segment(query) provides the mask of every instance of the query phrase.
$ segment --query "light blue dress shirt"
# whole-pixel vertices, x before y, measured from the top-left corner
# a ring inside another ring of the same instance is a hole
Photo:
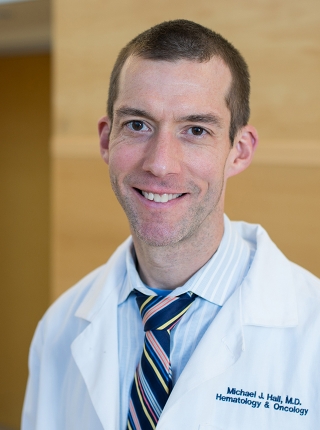
[[[224,220],[224,234],[218,249],[208,262],[182,286],[175,289],[169,294],[176,296],[191,290],[198,296],[190,308],[173,330],[171,334],[170,358],[172,367],[173,385],[183,370],[206,330],[216,316],[223,305],[241,283],[249,270],[255,251],[250,243],[241,238],[232,225],[229,219],[225,215]],[[142,282],[136,269],[134,248],[127,252],[126,258],[127,274],[119,296],[118,313],[120,372],[120,429],[126,429],[131,387],[135,371],[141,356],[144,342],[144,334],[143,325],[134,294],[131,290],[136,289],[147,295],[156,295],[160,292],[150,288]]]

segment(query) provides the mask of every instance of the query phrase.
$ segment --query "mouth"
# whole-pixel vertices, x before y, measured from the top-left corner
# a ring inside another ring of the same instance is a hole
[[[149,192],[142,190],[136,189],[142,196],[149,200],[159,203],[167,203],[167,202],[178,198],[182,196],[184,194],[182,193],[178,193],[174,194],[168,193],[160,194]]]

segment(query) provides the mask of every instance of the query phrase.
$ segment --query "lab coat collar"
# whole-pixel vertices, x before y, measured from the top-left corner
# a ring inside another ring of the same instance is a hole
[[[131,246],[132,242],[131,235],[127,240],[120,245],[112,256],[93,283],[87,294],[76,311],[75,316],[86,320],[90,322],[94,320],[95,316],[107,300],[109,300],[109,296],[114,293],[119,294],[123,285],[126,274],[126,258],[127,248]]]
[[[292,265],[271,240],[266,232],[261,226],[244,223],[235,223],[236,228],[238,228],[240,235],[249,241],[256,241],[256,252],[250,269],[240,288],[242,313],[242,324],[269,327],[295,327],[298,323],[298,307],[295,287],[296,283],[292,270]]]
[[[297,325],[298,319],[297,302],[295,288],[295,279],[292,272],[291,264],[271,240],[266,232],[261,226],[240,222],[233,222],[234,226],[242,237],[249,242],[254,243],[256,250],[251,267],[241,286],[242,323],[246,325],[252,325],[282,327],[291,327]],[[119,292],[123,283],[126,271],[126,255],[127,249],[132,243],[132,239],[128,238],[116,251],[94,281],[90,289],[77,310],[75,315],[88,321],[92,321],[111,293],[115,291]]]

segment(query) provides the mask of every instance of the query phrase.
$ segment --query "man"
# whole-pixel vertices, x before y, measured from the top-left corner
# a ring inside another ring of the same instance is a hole
[[[22,430],[140,429],[181,430],[189,429],[314,430],[319,426],[320,414],[318,410],[320,306],[319,280],[284,257],[261,227],[244,223],[231,223],[223,213],[226,181],[250,165],[258,139],[256,130],[249,124],[249,76],[246,64],[237,50],[219,35],[195,23],[178,19],[153,27],[135,38],[121,51],[111,76],[107,116],[98,121],[102,159],[109,165],[112,187],[128,218],[132,235],[115,253],[106,265],[96,270],[67,292],[51,307],[38,326],[30,353],[30,374],[23,414]]]

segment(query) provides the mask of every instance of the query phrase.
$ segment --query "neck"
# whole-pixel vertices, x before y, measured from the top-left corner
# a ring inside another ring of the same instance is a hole
[[[140,240],[132,233],[138,264],[138,270],[141,280],[150,287],[171,290],[183,285],[212,257],[218,248],[223,235],[224,227],[222,218],[220,223],[216,224],[214,228],[201,234],[201,237],[196,237],[199,235],[194,235],[170,246],[151,246]]]

